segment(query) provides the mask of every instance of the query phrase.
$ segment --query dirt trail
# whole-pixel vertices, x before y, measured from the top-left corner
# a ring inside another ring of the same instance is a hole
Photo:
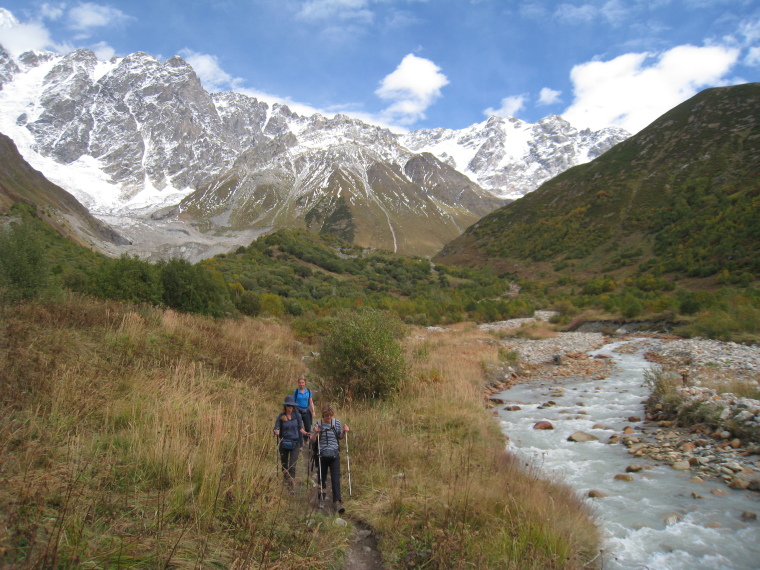
[[[362,521],[352,521],[354,525],[354,533],[353,542],[347,558],[346,565],[346,570],[385,570],[380,553],[377,548],[377,540],[373,531],[370,526]]]

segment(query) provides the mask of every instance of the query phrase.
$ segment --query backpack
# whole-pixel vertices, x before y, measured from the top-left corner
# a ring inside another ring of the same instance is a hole
[[[333,425],[330,427],[335,435],[338,446],[338,450],[324,450],[320,448],[321,442],[318,440],[321,436],[321,431],[315,440],[311,442],[311,448],[313,457],[333,458],[338,456],[340,452],[340,445],[339,434],[335,426]]]

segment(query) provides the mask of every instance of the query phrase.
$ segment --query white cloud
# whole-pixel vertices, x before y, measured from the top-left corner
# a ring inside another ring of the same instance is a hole
[[[108,6],[101,5],[88,2],[81,3],[69,10],[68,16],[69,27],[75,30],[87,31],[93,28],[102,27],[121,23],[133,19],[118,9]]]
[[[537,105],[549,105],[554,104],[560,101],[561,91],[552,90],[552,89],[546,87],[541,89],[537,103]]]
[[[114,57],[115,53],[115,49],[106,43],[106,42],[102,41],[94,45],[89,48],[95,53],[97,58],[101,61],[107,61]]]
[[[242,82],[242,79],[233,77],[222,69],[216,56],[207,54],[201,54],[186,48],[179,51],[179,54],[191,65],[201,81],[205,89],[211,92],[237,89]]]
[[[629,9],[619,0],[609,0],[599,7],[589,3],[581,5],[562,4],[555,10],[554,15],[559,20],[572,25],[590,23],[598,19],[606,20],[610,25],[617,26],[627,23],[630,19],[629,14]]]
[[[489,116],[496,115],[502,117],[513,117],[524,107],[527,96],[525,95],[518,95],[516,96],[510,96],[502,99],[500,108],[498,109],[489,108],[483,111],[484,115]]]
[[[41,18],[49,20],[57,20],[61,18],[64,14],[65,8],[65,4],[61,4],[55,5],[45,3],[40,6],[39,13]]]
[[[574,67],[570,73],[574,88],[574,101],[562,115],[576,127],[597,129],[612,125],[621,127],[632,133],[636,133],[667,111],[694,95],[702,88],[728,83],[725,76],[738,61],[740,50],[733,48],[717,46],[703,47],[683,45],[660,54],[642,53],[629,53],[608,61],[591,61]]]
[[[599,14],[598,8],[590,4],[586,4],[578,6],[570,4],[561,4],[555,12],[555,17],[570,24],[575,24],[593,21]]]
[[[441,89],[450,82],[436,64],[429,60],[409,54],[403,58],[397,69],[383,79],[380,86],[375,92],[380,98],[395,101],[380,114],[385,120],[392,123],[396,122],[403,125],[411,124],[426,117],[424,113],[441,95]]]
[[[749,49],[747,54],[744,60],[745,65],[752,66],[760,66],[760,47],[753,47]]]
[[[374,16],[368,6],[368,0],[309,0],[302,5],[301,9],[297,12],[297,16],[306,20],[325,20],[329,19],[352,20],[359,20],[365,22],[371,22]]]
[[[42,50],[51,49],[55,47],[47,29],[43,25],[35,23],[20,23],[15,21],[11,22],[6,22],[6,26],[0,26],[0,44],[13,55],[16,56],[26,51],[33,50]]]

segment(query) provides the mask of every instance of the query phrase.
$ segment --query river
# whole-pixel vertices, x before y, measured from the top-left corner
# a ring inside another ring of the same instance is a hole
[[[629,455],[625,446],[605,443],[613,433],[620,434],[628,424],[637,429],[653,429],[640,422],[627,421],[632,416],[644,417],[643,401],[648,395],[643,373],[651,364],[640,354],[615,353],[616,342],[590,353],[612,356],[618,369],[603,380],[566,380],[520,384],[493,396],[522,407],[517,411],[499,410],[502,429],[510,438],[509,449],[537,467],[546,475],[571,486],[584,498],[591,489],[603,492],[606,497],[588,499],[604,536],[603,550],[596,562],[604,569],[760,569],[760,521],[742,521],[742,512],[760,512],[760,494],[730,489],[720,480],[691,481],[689,472],[675,471],[669,466]],[[634,475],[633,482],[614,480],[615,475],[623,473],[632,463],[646,467]],[[567,441],[568,436],[578,431],[594,434],[600,441],[578,443]],[[537,430],[532,427],[539,420],[549,420],[555,430]],[[722,497],[711,493],[715,488],[727,492]],[[550,401],[557,403],[547,407],[542,405]]]

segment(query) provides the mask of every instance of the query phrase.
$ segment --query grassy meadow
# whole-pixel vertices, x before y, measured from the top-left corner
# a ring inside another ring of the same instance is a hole
[[[281,403],[300,373],[309,371],[302,357],[318,347],[300,342],[285,320],[266,318],[220,319],[69,294],[54,299],[0,304],[0,566],[11,568],[341,568],[352,543],[352,525],[361,521],[375,528],[386,566],[396,568],[580,568],[596,555],[599,536],[583,503],[567,487],[542,480],[534,468],[522,466],[504,450],[504,439],[483,401],[484,370],[500,358],[496,347],[483,341],[488,335],[463,322],[446,334],[416,328],[403,340],[408,372],[392,397],[376,402],[339,402],[336,416],[350,426],[351,498],[344,449],[343,488],[347,526],[340,525],[331,513],[317,509],[301,455],[296,493],[291,496],[283,485],[271,429]],[[309,385],[320,393],[330,391],[325,381],[310,375]]]

